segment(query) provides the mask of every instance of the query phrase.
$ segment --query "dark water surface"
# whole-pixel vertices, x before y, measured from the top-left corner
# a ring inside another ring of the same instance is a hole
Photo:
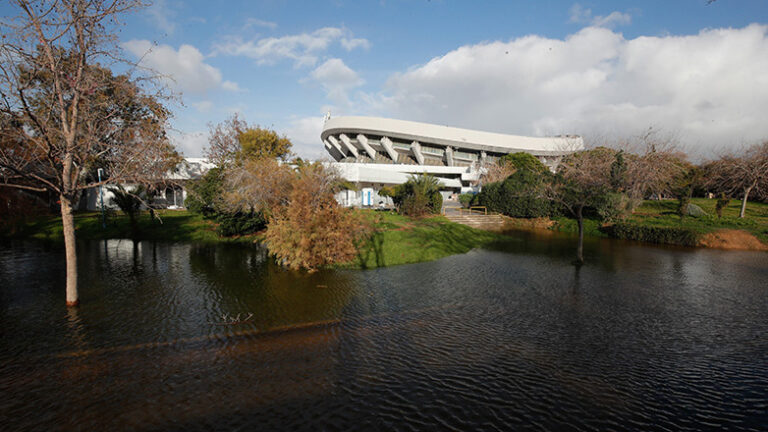
[[[587,265],[578,270],[572,265],[573,241],[562,237],[521,234],[509,244],[427,263],[364,271],[329,271],[307,275],[280,270],[259,249],[224,245],[210,246],[109,240],[79,244],[82,307],[68,311],[64,306],[63,251],[35,243],[0,244],[0,429],[5,430],[519,430],[768,430],[768,253],[659,248],[608,240],[592,241],[586,247]],[[239,315],[244,324],[225,325]]]

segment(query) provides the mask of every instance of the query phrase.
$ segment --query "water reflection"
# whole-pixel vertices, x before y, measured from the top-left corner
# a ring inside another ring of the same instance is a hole
[[[82,308],[64,309],[62,251],[31,242],[0,248],[0,404],[7,429],[294,429],[513,429],[517,428],[593,430],[602,429],[685,430],[707,425],[725,429],[760,430],[767,423],[765,403],[768,398],[768,294],[764,283],[768,275],[765,254],[651,247],[592,238],[585,245],[586,266],[573,267],[573,239],[564,235],[519,235],[502,245],[429,263],[363,271],[330,271],[307,274],[282,270],[258,247],[169,244],[112,240],[79,244]],[[232,325],[221,317],[252,314],[252,320]]]

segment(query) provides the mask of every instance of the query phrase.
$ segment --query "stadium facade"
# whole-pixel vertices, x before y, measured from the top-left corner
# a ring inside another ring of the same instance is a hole
[[[438,178],[444,199],[448,199],[460,193],[479,191],[479,179],[486,165],[497,162],[499,158],[507,154],[518,152],[530,153],[551,169],[555,169],[563,156],[584,148],[582,137],[572,135],[545,137],[529,137],[486,132],[417,122],[371,117],[327,117],[320,137],[341,176],[356,185],[358,190],[346,190],[337,194],[337,200],[345,206],[376,206],[390,204],[390,200],[377,194],[381,187],[405,183],[411,175],[430,174]]]

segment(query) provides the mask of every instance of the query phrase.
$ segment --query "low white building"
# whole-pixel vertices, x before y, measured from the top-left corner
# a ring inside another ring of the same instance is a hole
[[[445,200],[459,193],[479,191],[478,181],[485,165],[497,162],[500,157],[510,153],[527,152],[538,158],[545,165],[554,170],[563,156],[585,148],[581,136],[570,135],[551,137],[529,137],[485,132],[417,122],[371,117],[343,117],[331,118],[327,116],[321,135],[321,139],[327,151],[335,161],[334,165],[343,178],[357,186],[357,190],[343,191],[336,195],[339,202],[347,206],[375,206],[391,204],[390,200],[377,195],[381,187],[405,183],[411,175],[430,174],[438,178],[442,186],[441,191]]]
[[[170,184],[150,199],[153,207],[175,209],[185,208],[184,202],[187,196],[186,183],[191,180],[199,179],[209,170],[215,166],[203,158],[186,158],[171,172],[164,177]],[[81,200],[80,209],[94,211],[102,209],[102,201],[105,208],[117,208],[112,202],[113,193],[109,190],[111,185],[106,185],[102,187],[95,187],[86,190]],[[129,190],[133,189],[137,185],[126,184],[122,186]]]

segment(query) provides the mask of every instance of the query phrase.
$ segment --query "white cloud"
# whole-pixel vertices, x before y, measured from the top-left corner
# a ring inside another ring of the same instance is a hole
[[[255,18],[247,18],[246,21],[245,28],[254,27],[252,26],[268,28],[273,30],[277,28],[277,23],[263,20]]]
[[[631,23],[631,15],[628,13],[624,13],[615,11],[606,16],[593,16],[591,9],[582,7],[580,4],[576,3],[570,8],[570,22],[586,24],[596,27],[600,27],[613,28],[620,25],[627,25]]]
[[[358,47],[366,50],[370,48],[370,43],[367,39],[359,38],[342,38],[340,42],[343,47],[348,51],[351,51]]]
[[[251,41],[244,41],[238,37],[233,38],[225,43],[219,44],[214,47],[214,54],[224,54],[249,57],[256,60],[257,64],[263,64],[270,65],[284,59],[294,60],[294,67],[301,67],[314,66],[317,62],[320,54],[328,50],[331,45],[338,42],[348,50],[356,48],[366,48],[370,45],[366,39],[353,39],[347,30],[334,27],[325,27],[310,33],[304,33],[279,37],[273,37],[263,38]]]
[[[210,101],[205,100],[205,101],[191,103],[191,105],[195,108],[200,112],[206,113],[210,111],[213,107],[213,103]]]
[[[168,8],[165,0],[156,0],[150,7],[146,9],[146,13],[150,21],[157,27],[168,35],[172,35],[175,31],[176,26],[172,19],[174,13]]]
[[[348,91],[354,88],[361,86],[364,82],[355,71],[350,68],[340,59],[336,58],[332,58],[323,63],[310,73],[311,80],[319,83],[326,92],[329,99],[338,104],[345,105],[349,104]]]
[[[688,36],[642,37],[627,40],[620,34],[604,28],[588,27],[562,40],[528,36],[505,42],[494,42],[462,47],[390,78],[383,93],[371,99],[381,115],[509,133],[542,135],[564,133],[613,133],[625,136],[652,126],[673,133],[695,150],[742,142],[751,142],[768,136],[768,122],[764,122],[764,113],[768,111],[768,26],[754,24],[741,29],[712,29]]]
[[[292,151],[301,157],[315,160],[329,157],[320,140],[320,136],[323,125],[323,116],[316,117],[304,117],[291,120],[289,125],[285,130],[285,134],[291,141],[293,145]]]
[[[139,58],[142,65],[156,71],[161,74],[169,85],[177,90],[199,94],[203,94],[210,90],[220,88],[227,90],[236,91],[240,89],[235,82],[223,81],[221,72],[216,68],[206,63],[202,54],[198,49],[190,45],[181,45],[178,50],[168,45],[159,45],[155,46],[147,40],[132,40],[121,44],[124,48]]]
[[[178,151],[182,153],[186,157],[203,157],[203,149],[208,146],[208,132],[202,131],[195,131],[197,132],[185,133],[175,133],[169,134],[170,139]]]

